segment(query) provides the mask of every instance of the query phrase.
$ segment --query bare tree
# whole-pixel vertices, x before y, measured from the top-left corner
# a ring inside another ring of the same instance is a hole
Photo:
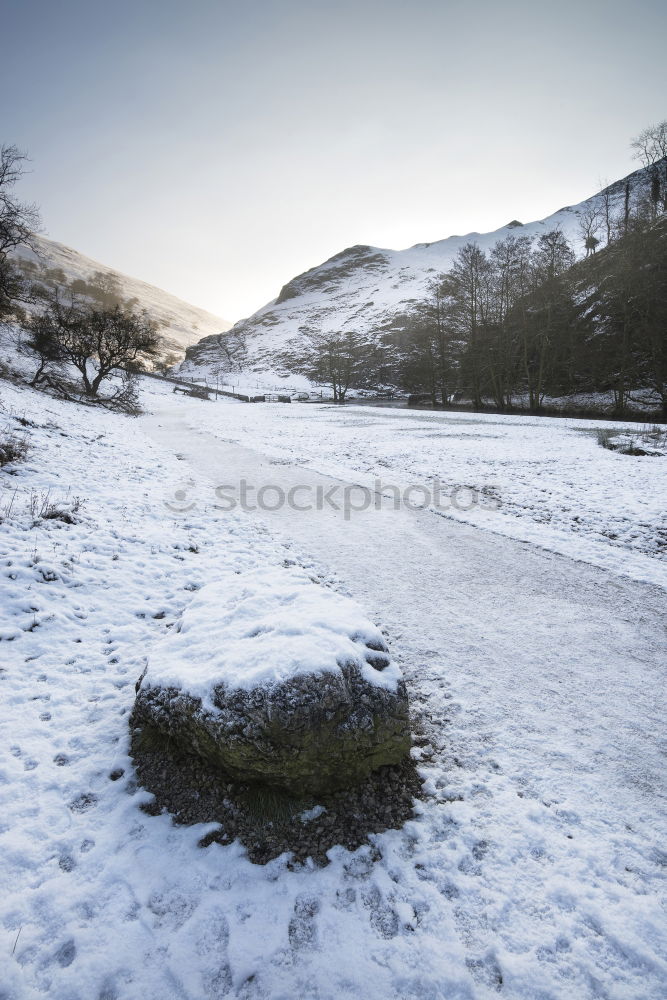
[[[17,302],[25,298],[26,294],[25,282],[22,277],[9,258],[0,254],[0,321],[18,310]]]
[[[443,274],[427,283],[427,297],[418,305],[411,318],[412,335],[411,366],[413,375],[421,374],[423,382],[427,384],[434,406],[439,394],[441,405],[447,405],[454,392],[456,375],[455,356],[459,335],[456,314],[455,290],[448,275]]]
[[[653,205],[654,217],[659,214],[661,202],[663,211],[667,211],[667,119],[643,129],[631,142],[635,158],[641,161],[645,168],[652,167],[650,200]],[[662,180],[659,172],[662,161]]]
[[[467,374],[470,379],[470,387],[473,404],[478,410],[482,406],[481,335],[487,322],[488,288],[491,271],[491,266],[483,250],[475,243],[469,242],[459,249],[450,271],[452,294],[455,301],[462,338],[467,342]]]
[[[606,239],[607,247],[612,241],[614,222],[613,207],[613,201],[611,187],[607,179],[599,181],[601,189],[600,193],[601,213]]]
[[[586,257],[595,252],[600,242],[598,235],[600,231],[604,216],[602,211],[594,204],[590,204],[580,213],[579,220],[579,229],[586,253]]]
[[[25,171],[26,155],[12,145],[3,145],[0,149],[0,254],[5,254],[9,251],[23,245],[34,248],[35,233],[40,224],[39,214],[36,206],[18,200],[13,193],[14,187]]]
[[[134,369],[141,360],[155,358],[161,345],[156,326],[146,313],[138,314],[120,307],[101,309],[73,301],[65,305],[55,296],[41,318],[32,321],[33,338],[40,359],[63,361],[71,365],[80,373],[85,394],[94,399],[98,399],[101,384],[113,373],[126,373],[128,369]]]
[[[123,299],[122,292],[118,278],[113,274],[102,271],[95,271],[89,281],[89,289],[88,293],[90,297],[96,299],[105,308],[113,308],[114,306],[123,304]]]
[[[21,246],[35,249],[35,234],[40,224],[39,213],[34,205],[21,201],[15,197],[14,190],[15,186],[25,171],[27,156],[14,145],[3,145],[0,149],[0,316],[11,312],[12,306],[21,293],[22,283],[9,257],[10,252]]]
[[[364,363],[365,347],[360,337],[354,332],[332,332],[312,335],[311,343],[314,365],[314,373],[323,381],[331,385],[335,402],[344,402],[348,391],[360,373]]]
[[[538,237],[532,256],[531,264],[533,288],[528,309],[524,311],[522,354],[522,361],[526,386],[531,410],[540,410],[560,334],[563,329],[562,319],[563,304],[567,302],[563,282],[564,276],[574,263],[575,255],[563,233],[557,228]]]
[[[634,151],[634,157],[642,162],[645,167],[651,166],[667,156],[667,119],[644,129],[631,141],[631,147]]]
[[[485,380],[490,386],[494,400],[499,409],[506,409],[512,406],[512,394],[516,383],[519,349],[514,323],[510,321],[510,316],[520,301],[528,294],[531,283],[531,264],[532,240],[525,236],[515,237],[511,235],[495,244],[490,253],[489,261],[491,266],[492,286],[491,308],[486,340]]]

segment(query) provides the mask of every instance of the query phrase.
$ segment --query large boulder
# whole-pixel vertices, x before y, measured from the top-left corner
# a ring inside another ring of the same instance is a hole
[[[390,658],[381,634],[354,602],[312,581],[304,571],[295,568],[249,572],[203,588],[188,606],[175,630],[156,647],[138,692],[130,723],[187,751],[197,753],[213,767],[232,779],[277,787],[295,795],[324,793],[351,786],[377,767],[400,762],[410,749],[408,699],[400,670]]]

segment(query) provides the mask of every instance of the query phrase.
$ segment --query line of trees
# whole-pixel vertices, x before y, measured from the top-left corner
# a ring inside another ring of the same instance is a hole
[[[586,255],[577,262],[573,246],[558,228],[534,238],[514,232],[486,252],[472,241],[460,248],[448,272],[431,281],[424,299],[416,304],[393,330],[374,336],[347,330],[326,333],[304,330],[309,346],[297,367],[317,381],[330,384],[336,401],[343,401],[350,387],[361,388],[386,384],[429,396],[434,405],[446,405],[465,398],[477,409],[489,404],[505,412],[520,402],[534,412],[542,410],[545,397],[604,392],[612,394],[617,413],[628,412],[640,393],[653,392],[664,417],[667,413],[667,121],[643,132],[633,144],[647,170],[634,192],[627,181],[622,191],[607,189],[579,215],[579,241]]]
[[[552,378],[557,358],[556,348],[572,316],[564,290],[565,276],[574,263],[574,252],[561,232],[556,230],[542,234],[536,242],[525,236],[507,236],[486,253],[473,241],[460,248],[449,272],[431,283],[428,298],[420,302],[406,323],[406,371],[408,388],[425,387],[434,403],[449,404],[454,396],[465,394],[477,408],[489,398],[500,410],[510,407],[519,388],[528,395],[530,408],[537,409]]]
[[[509,235],[486,253],[472,241],[460,249],[449,271],[431,282],[427,297],[417,304],[398,329],[378,339],[349,332],[309,333],[307,348],[297,367],[314,380],[331,386],[335,401],[343,402],[349,389],[390,385],[428,396],[434,405],[446,405],[464,399],[478,409],[488,405],[505,412],[520,403],[539,413],[546,397],[603,392],[612,394],[617,413],[631,409],[639,392],[653,392],[663,415],[667,418],[667,215],[639,210],[620,226],[610,244],[576,263],[573,248],[560,230],[548,231],[537,238]]]
[[[667,230],[665,211],[667,178],[656,184],[652,174],[648,192],[628,205],[624,197],[621,212],[611,220],[610,239],[601,252],[591,213],[582,213],[580,233],[587,257],[576,263],[574,249],[559,229],[541,235],[536,239],[511,235],[497,243],[487,254],[472,242],[460,249],[449,272],[432,283],[428,298],[417,306],[407,324],[402,345],[406,363],[398,364],[406,387],[426,389],[434,403],[448,404],[456,394],[463,395],[479,408],[486,400],[502,411],[511,408],[517,396],[524,396],[530,409],[539,412],[545,396],[592,392],[612,392],[618,412],[626,410],[637,390],[650,390],[658,395],[663,413],[667,416],[666,356],[667,352]]]

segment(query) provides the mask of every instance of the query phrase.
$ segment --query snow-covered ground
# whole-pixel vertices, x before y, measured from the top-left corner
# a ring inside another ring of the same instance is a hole
[[[296,464],[391,495],[415,487],[406,499],[411,503],[437,504],[440,513],[524,541],[650,582],[667,585],[667,461],[655,456],[628,456],[600,447],[597,436],[617,429],[638,432],[644,425],[625,422],[611,424],[582,419],[419,411],[373,406],[296,404],[213,405],[201,410],[201,404],[184,401],[178,405],[184,425],[193,428],[204,426],[210,434],[259,450],[276,461]],[[352,503],[363,503],[361,495]]]
[[[584,422],[448,415],[185,400],[150,384],[145,397],[154,414],[136,420],[93,411],[0,382],[1,421],[30,436],[28,461],[0,472],[0,660],[0,877],[0,995],[7,1000],[130,1000],[164,998],[479,1000],[499,996],[528,1000],[659,1000],[667,994],[664,748],[660,693],[664,688],[664,590],[630,578],[661,581],[657,496],[664,487],[663,460],[616,455],[600,448]],[[426,797],[404,829],[375,836],[373,849],[333,850],[329,867],[289,870],[287,857],[254,867],[239,844],[196,847],[210,827],[176,827],[139,809],[148,797],[134,781],[126,728],[137,676],[203,585],[284,562],[300,564],[358,600],[384,629],[410,688]],[[329,490],[377,477],[392,484],[422,483],[437,474],[447,486],[493,486],[486,506],[440,518],[428,510],[394,509],[390,499],[346,517],[344,509],[233,511],[215,488],[240,483]],[[65,519],[39,517],[54,506],[71,515]]]

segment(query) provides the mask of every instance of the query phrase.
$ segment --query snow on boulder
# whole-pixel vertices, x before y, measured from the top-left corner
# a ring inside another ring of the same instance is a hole
[[[317,584],[299,568],[250,571],[203,587],[186,608],[176,629],[156,646],[139,690],[130,725],[150,730],[178,748],[196,753],[232,779],[279,787],[298,795],[325,792],[350,786],[377,767],[402,761],[410,749],[408,698],[400,670],[390,658],[381,634],[355,602]]]

